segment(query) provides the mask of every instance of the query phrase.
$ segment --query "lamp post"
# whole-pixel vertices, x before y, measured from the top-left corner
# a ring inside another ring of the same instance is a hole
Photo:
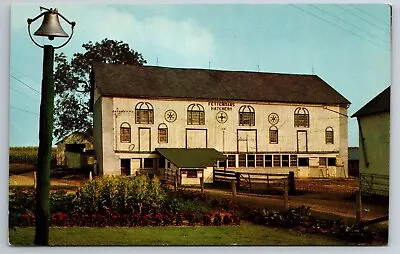
[[[52,147],[53,123],[54,99],[54,77],[53,73],[54,57],[54,50],[62,47],[68,43],[72,37],[75,22],[71,22],[58,13],[57,9],[50,9],[40,7],[43,12],[33,19],[28,18],[28,32],[31,39],[36,45],[44,50],[43,63],[43,72],[41,94],[40,114],[39,137],[39,143],[37,167],[37,180],[35,222],[35,245],[48,246],[50,213],[49,200],[50,172],[50,167]],[[67,41],[61,45],[55,47],[51,45],[39,45],[33,38],[30,29],[30,25],[44,15],[43,21],[41,25],[34,35],[48,37],[49,40],[53,40],[56,37],[69,37]],[[72,32],[70,37],[62,28],[59,22],[59,16],[69,24]]]

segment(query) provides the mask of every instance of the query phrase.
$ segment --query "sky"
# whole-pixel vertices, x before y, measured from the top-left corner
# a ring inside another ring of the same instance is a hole
[[[64,52],[69,58],[76,52],[84,52],[82,45],[90,41],[96,42],[106,38],[126,42],[133,49],[141,53],[149,65],[185,68],[203,68],[208,69],[254,71],[280,73],[316,74],[351,102],[348,112],[349,116],[348,146],[358,146],[358,128],[356,119],[350,117],[355,112],[391,84],[390,7],[384,4],[236,4],[159,5],[129,4],[55,4],[43,3],[27,4],[11,4],[9,87],[10,97],[9,146],[25,146],[38,145],[40,92],[43,55],[42,50],[33,44],[27,33],[27,18],[32,18],[40,13],[39,6],[55,7],[68,19],[76,22],[74,34],[70,42],[55,53]],[[32,24],[32,33],[40,26],[41,19]],[[41,44],[50,42],[38,36],[36,40]],[[70,34],[70,27],[65,23],[61,23],[66,32]],[[62,43],[63,39],[56,39],[54,45]]]

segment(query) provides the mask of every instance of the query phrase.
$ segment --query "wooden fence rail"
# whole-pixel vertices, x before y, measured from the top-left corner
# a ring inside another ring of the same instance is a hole
[[[252,183],[266,183],[269,190],[270,184],[276,182],[281,183],[283,180],[283,186],[289,183],[289,191],[291,191],[290,189],[294,188],[294,175],[290,174],[266,173],[244,172],[240,172],[220,170],[213,170],[213,183],[222,182],[230,182],[235,179],[237,188],[244,187],[246,186],[250,188],[252,187]],[[288,177],[291,176],[293,177]]]

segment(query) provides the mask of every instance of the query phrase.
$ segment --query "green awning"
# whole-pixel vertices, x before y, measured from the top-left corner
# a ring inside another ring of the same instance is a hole
[[[209,166],[213,166],[217,160],[226,160],[226,156],[222,153],[212,148],[195,148],[191,149],[179,148],[156,148],[156,151],[168,160],[179,168],[204,168]]]

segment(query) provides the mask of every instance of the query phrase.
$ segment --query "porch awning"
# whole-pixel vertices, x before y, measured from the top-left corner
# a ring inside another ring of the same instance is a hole
[[[222,153],[212,148],[195,148],[191,149],[181,148],[156,148],[156,151],[172,163],[179,168],[204,168],[209,166],[213,166],[217,160],[226,160],[226,156]]]

